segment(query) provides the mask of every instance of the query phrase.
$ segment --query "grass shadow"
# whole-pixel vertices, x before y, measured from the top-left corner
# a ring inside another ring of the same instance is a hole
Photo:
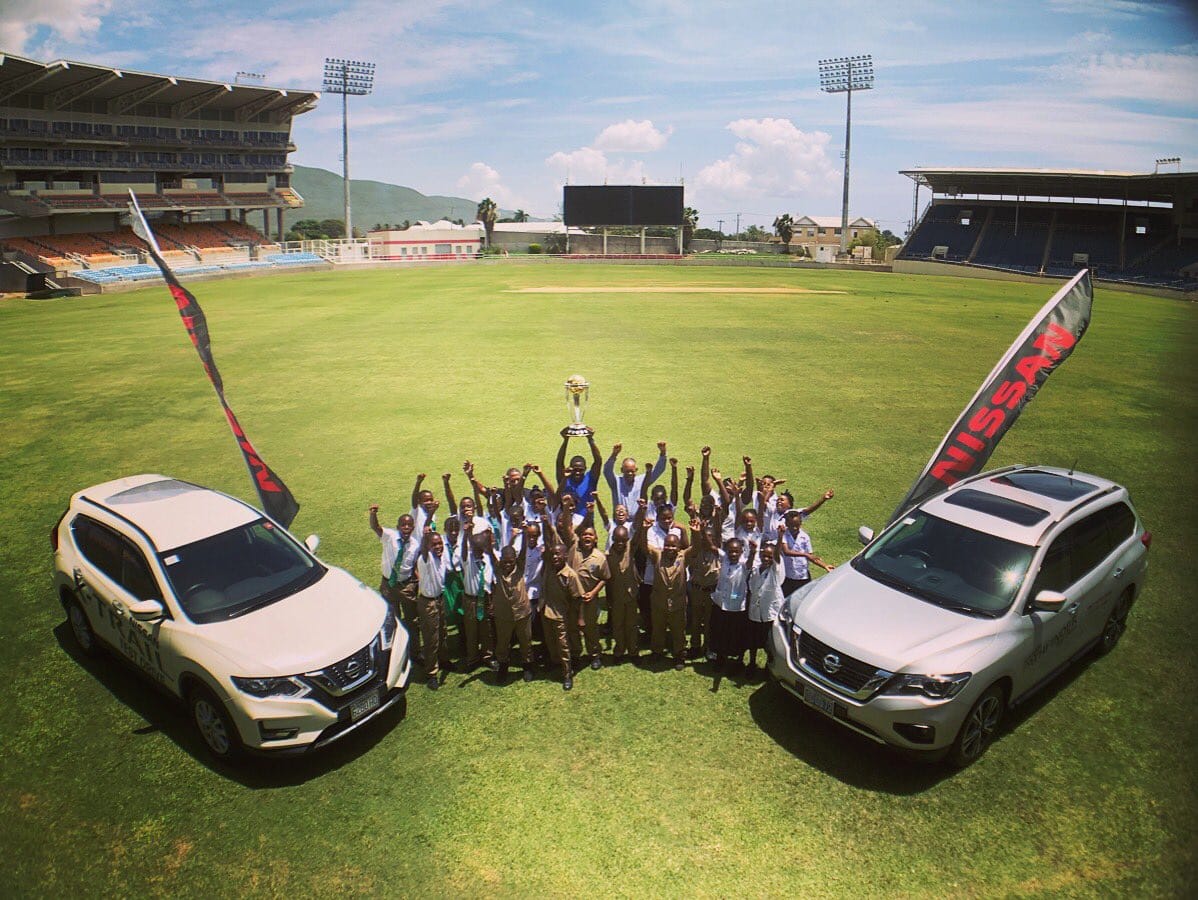
[[[146,725],[132,729],[131,733],[142,738],[161,732],[199,763],[215,773],[253,789],[299,785],[336,770],[362,756],[381,741],[404,716],[407,704],[400,703],[331,746],[313,753],[293,756],[266,756],[248,755],[235,763],[223,763],[213,759],[192,726],[183,703],[150,684],[141,674],[110,651],[102,651],[91,657],[81,652],[65,620],[52,630],[56,640],[64,652],[116,698],[145,721]]]

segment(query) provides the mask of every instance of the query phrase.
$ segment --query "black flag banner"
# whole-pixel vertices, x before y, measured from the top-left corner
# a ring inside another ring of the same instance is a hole
[[[959,480],[981,471],[1004,435],[1047,379],[1068,357],[1087,329],[1091,318],[1092,286],[1089,270],[1081,270],[1049,300],[1000,360],[948,433],[890,520],[894,522],[915,505],[947,488]]]
[[[130,190],[131,201],[130,208],[133,231],[149,245],[149,253],[161,271],[191,340],[197,351],[204,369],[216,393],[259,496],[263,508],[268,515],[286,528],[290,526],[300,507],[284,483],[262,459],[246,435],[226,400],[223,383],[212,354],[209,331],[205,315],[194,296],[180,284],[176,276],[162,257],[159,246],[142,213],[135,197]]]

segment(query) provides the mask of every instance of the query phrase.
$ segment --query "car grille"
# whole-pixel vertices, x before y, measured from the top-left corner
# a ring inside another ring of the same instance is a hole
[[[347,694],[373,677],[376,671],[377,638],[364,648],[339,661],[320,670],[305,673],[305,678],[309,679],[331,695],[336,696]]]
[[[798,641],[798,662],[805,670],[858,699],[866,699],[878,690],[893,674],[840,652],[803,630]]]

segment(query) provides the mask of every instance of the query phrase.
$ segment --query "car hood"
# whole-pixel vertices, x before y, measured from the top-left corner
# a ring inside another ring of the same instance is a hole
[[[879,583],[845,565],[819,580],[798,600],[794,615],[795,624],[829,646],[869,664],[894,672],[918,672],[924,674],[947,674],[961,670],[967,660],[994,639],[1000,620],[975,617],[940,607]]]
[[[286,676],[312,671],[343,659],[368,644],[381,629],[388,607],[379,595],[343,570],[330,567],[321,579],[306,589],[248,614],[226,621],[197,626],[194,636],[212,651],[228,661],[231,675],[258,676]]]

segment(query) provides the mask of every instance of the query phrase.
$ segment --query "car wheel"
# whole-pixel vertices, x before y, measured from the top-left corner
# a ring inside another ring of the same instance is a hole
[[[1118,643],[1126,629],[1128,615],[1132,604],[1132,599],[1130,591],[1125,591],[1116,602],[1105,624],[1099,641],[1095,648],[1097,655],[1101,656],[1110,652]]]
[[[956,767],[963,768],[970,765],[983,755],[995,737],[1005,711],[1005,696],[1001,686],[996,684],[987,689],[975,703],[968,714],[950,751],[949,758]]]
[[[241,750],[240,740],[233,724],[222,702],[207,687],[197,686],[191,689],[188,696],[188,705],[193,725],[209,753],[219,760],[229,760],[235,758]]]
[[[72,599],[67,602],[66,607],[67,618],[72,635],[77,646],[85,655],[92,656],[98,652],[98,644],[97,639],[85,612],[77,600]]]

